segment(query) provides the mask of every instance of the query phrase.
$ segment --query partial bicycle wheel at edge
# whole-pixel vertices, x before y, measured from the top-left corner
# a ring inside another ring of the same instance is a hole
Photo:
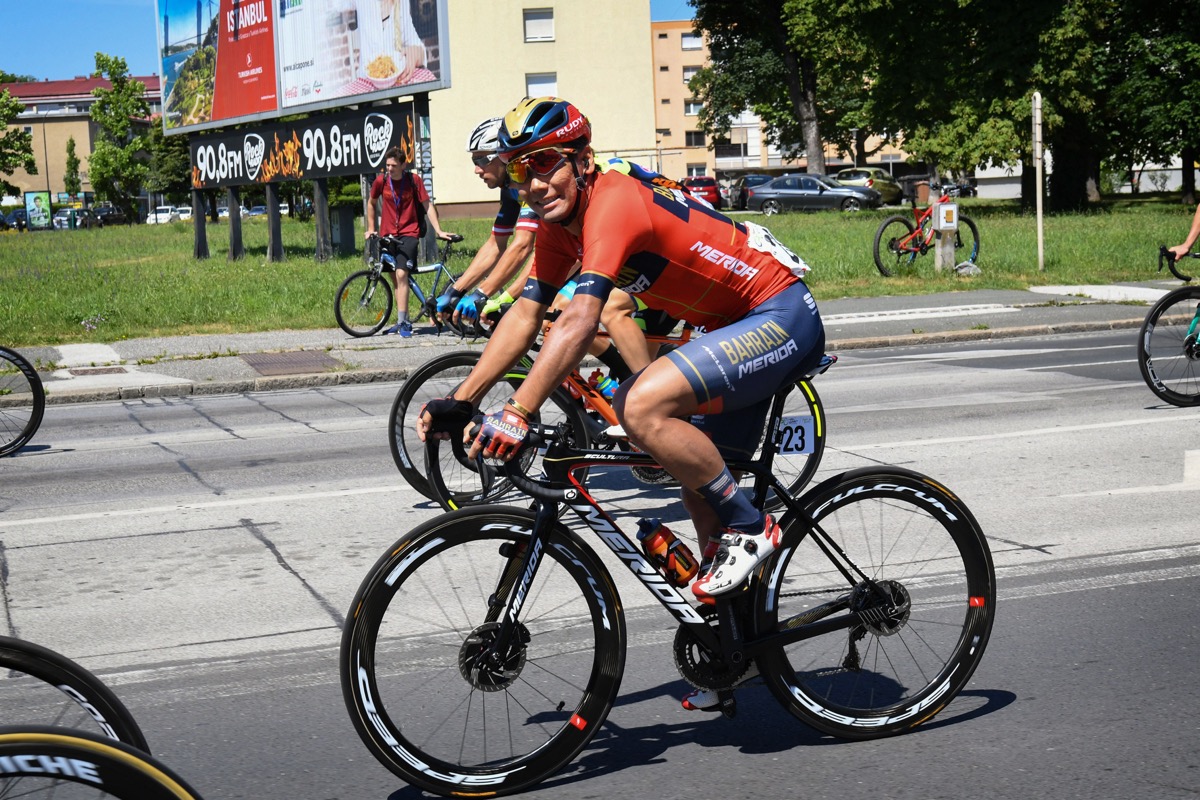
[[[560,523],[554,523],[530,584],[525,587],[514,640],[493,664],[486,657],[510,595],[520,589],[534,516],[529,510],[490,505],[451,512],[424,523],[397,542],[374,566],[355,596],[342,638],[340,668],[344,699],[360,738],[383,765],[413,785],[440,794],[507,794],[530,787],[556,772],[578,754],[604,722],[618,691],[625,659],[626,627],[617,591],[599,558]]]
[[[789,496],[798,497],[814,476],[822,460],[826,437],[826,420],[818,393],[810,379],[797,382],[786,399],[779,430],[776,434],[779,444],[772,462],[772,473],[787,489]],[[768,488],[763,510],[774,513],[784,506],[774,489]],[[747,473],[741,478],[741,486],[748,490],[753,489],[754,475]],[[762,452],[760,446],[756,457]]]
[[[29,442],[40,426],[44,414],[45,400],[44,387],[35,369],[25,358],[15,351],[0,346],[0,457],[16,452]]]
[[[884,277],[892,277],[895,269],[910,265],[918,253],[906,239],[916,230],[914,224],[907,216],[893,215],[885,219],[880,225],[876,232],[873,243],[874,260],[878,270]]]
[[[108,797],[124,800],[200,800],[200,796],[178,775],[148,754],[124,744],[84,731],[47,726],[0,727],[0,798],[52,798],[56,800]]]
[[[88,730],[146,751],[148,747],[144,736],[131,713],[109,688],[88,670],[57,652],[24,640],[0,636],[0,718],[10,725],[51,725]]]
[[[1142,377],[1156,396],[1168,403],[1183,407],[1200,405],[1200,286],[1189,286],[1174,290],[1162,298],[1151,308],[1140,330],[1137,346],[1137,360]]]
[[[335,318],[340,328],[353,337],[365,337],[375,334],[389,322],[394,304],[394,294],[389,278],[382,274],[373,279],[372,270],[362,270],[351,275],[339,287],[334,303]]]
[[[822,618],[812,609],[825,603],[830,618],[854,612],[860,621],[848,628],[791,643],[757,655],[759,667],[778,700],[795,716],[825,733],[848,739],[869,739],[900,733],[932,718],[964,688],[984,653],[995,616],[995,579],[989,547],[977,522],[959,498],[929,478],[901,468],[871,466],[825,480],[805,495],[803,505],[818,527],[814,534],[794,513],[784,516],[782,543],[758,588],[756,626],[759,636]]]

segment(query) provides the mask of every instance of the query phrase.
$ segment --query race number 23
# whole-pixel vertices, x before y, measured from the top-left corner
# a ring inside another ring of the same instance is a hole
[[[805,416],[793,416],[783,417],[780,422],[779,435],[779,453],[784,454],[811,454],[814,449],[814,434],[815,418],[811,415]]]

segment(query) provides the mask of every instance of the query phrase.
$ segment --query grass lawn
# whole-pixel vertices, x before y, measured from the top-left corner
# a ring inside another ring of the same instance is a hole
[[[313,223],[283,220],[284,262],[268,263],[266,222],[248,219],[243,226],[245,259],[228,262],[228,225],[208,225],[209,260],[191,258],[194,232],[191,223],[0,235],[0,343],[10,346],[109,341],[146,336],[334,327],[333,299],[341,280],[362,265],[358,256],[315,262]],[[1194,209],[1181,205],[1176,197],[1144,195],[1114,199],[1087,213],[1045,218],[1045,272],[1037,271],[1036,218],[1020,213],[1014,202],[967,199],[959,207],[980,226],[980,276],[968,277],[934,271],[932,254],[918,260],[914,273],[884,279],[875,268],[871,251],[875,230],[885,216],[908,211],[894,208],[848,215],[831,212],[743,217],[763,224],[814,267],[808,281],[818,300],[851,296],[906,295],[984,288],[1026,288],[1031,285],[1104,283],[1155,278],[1158,244],[1176,245],[1185,237]],[[466,235],[455,271],[462,271],[490,231],[491,219],[447,220],[446,229]]]

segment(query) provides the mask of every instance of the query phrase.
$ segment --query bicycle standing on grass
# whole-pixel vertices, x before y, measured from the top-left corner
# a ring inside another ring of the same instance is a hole
[[[43,417],[45,402],[45,391],[37,371],[31,363],[18,352],[4,347],[0,347],[0,457],[15,453],[27,444],[39,428]]]
[[[342,283],[335,298],[334,313],[339,327],[348,334],[355,337],[371,336],[383,328],[390,319],[394,303],[392,286],[384,274],[396,270],[394,258],[385,242],[376,236],[367,241],[368,269],[355,272]],[[459,277],[451,271],[452,257],[452,245],[463,240],[462,235],[454,234],[444,241],[438,261],[407,270],[407,310],[404,316],[412,323],[428,318],[440,334],[443,324],[436,310],[437,297]]]
[[[895,275],[899,270],[913,265],[918,256],[923,256],[936,246],[937,237],[943,235],[934,229],[933,204],[922,209],[918,208],[915,196],[912,200],[912,219],[904,215],[889,216],[881,223],[875,234],[873,245],[874,261],[880,273],[887,278]],[[957,264],[975,264],[979,253],[980,239],[977,225],[972,219],[960,213],[958,229],[953,233]],[[950,195],[942,191],[936,203],[951,202]],[[943,187],[935,185],[931,188],[940,192]]]
[[[1141,327],[1137,342],[1137,361],[1143,379],[1156,396],[1168,403],[1183,407],[1200,405],[1200,286],[1182,286],[1168,293],[1152,306]],[[1176,267],[1178,248],[1160,247],[1159,270],[1165,262],[1173,274],[1185,281],[1191,280]],[[1187,257],[1200,258],[1200,254],[1192,254],[1183,249]]]

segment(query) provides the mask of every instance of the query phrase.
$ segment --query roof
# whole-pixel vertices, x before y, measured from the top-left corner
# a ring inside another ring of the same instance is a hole
[[[107,78],[85,77],[77,77],[72,79],[8,83],[0,83],[0,91],[6,90],[14,97],[28,103],[91,97],[95,88],[111,88],[111,83]],[[130,76],[135,80],[142,82],[146,88],[146,93],[153,96],[161,94],[159,75],[149,76]]]

